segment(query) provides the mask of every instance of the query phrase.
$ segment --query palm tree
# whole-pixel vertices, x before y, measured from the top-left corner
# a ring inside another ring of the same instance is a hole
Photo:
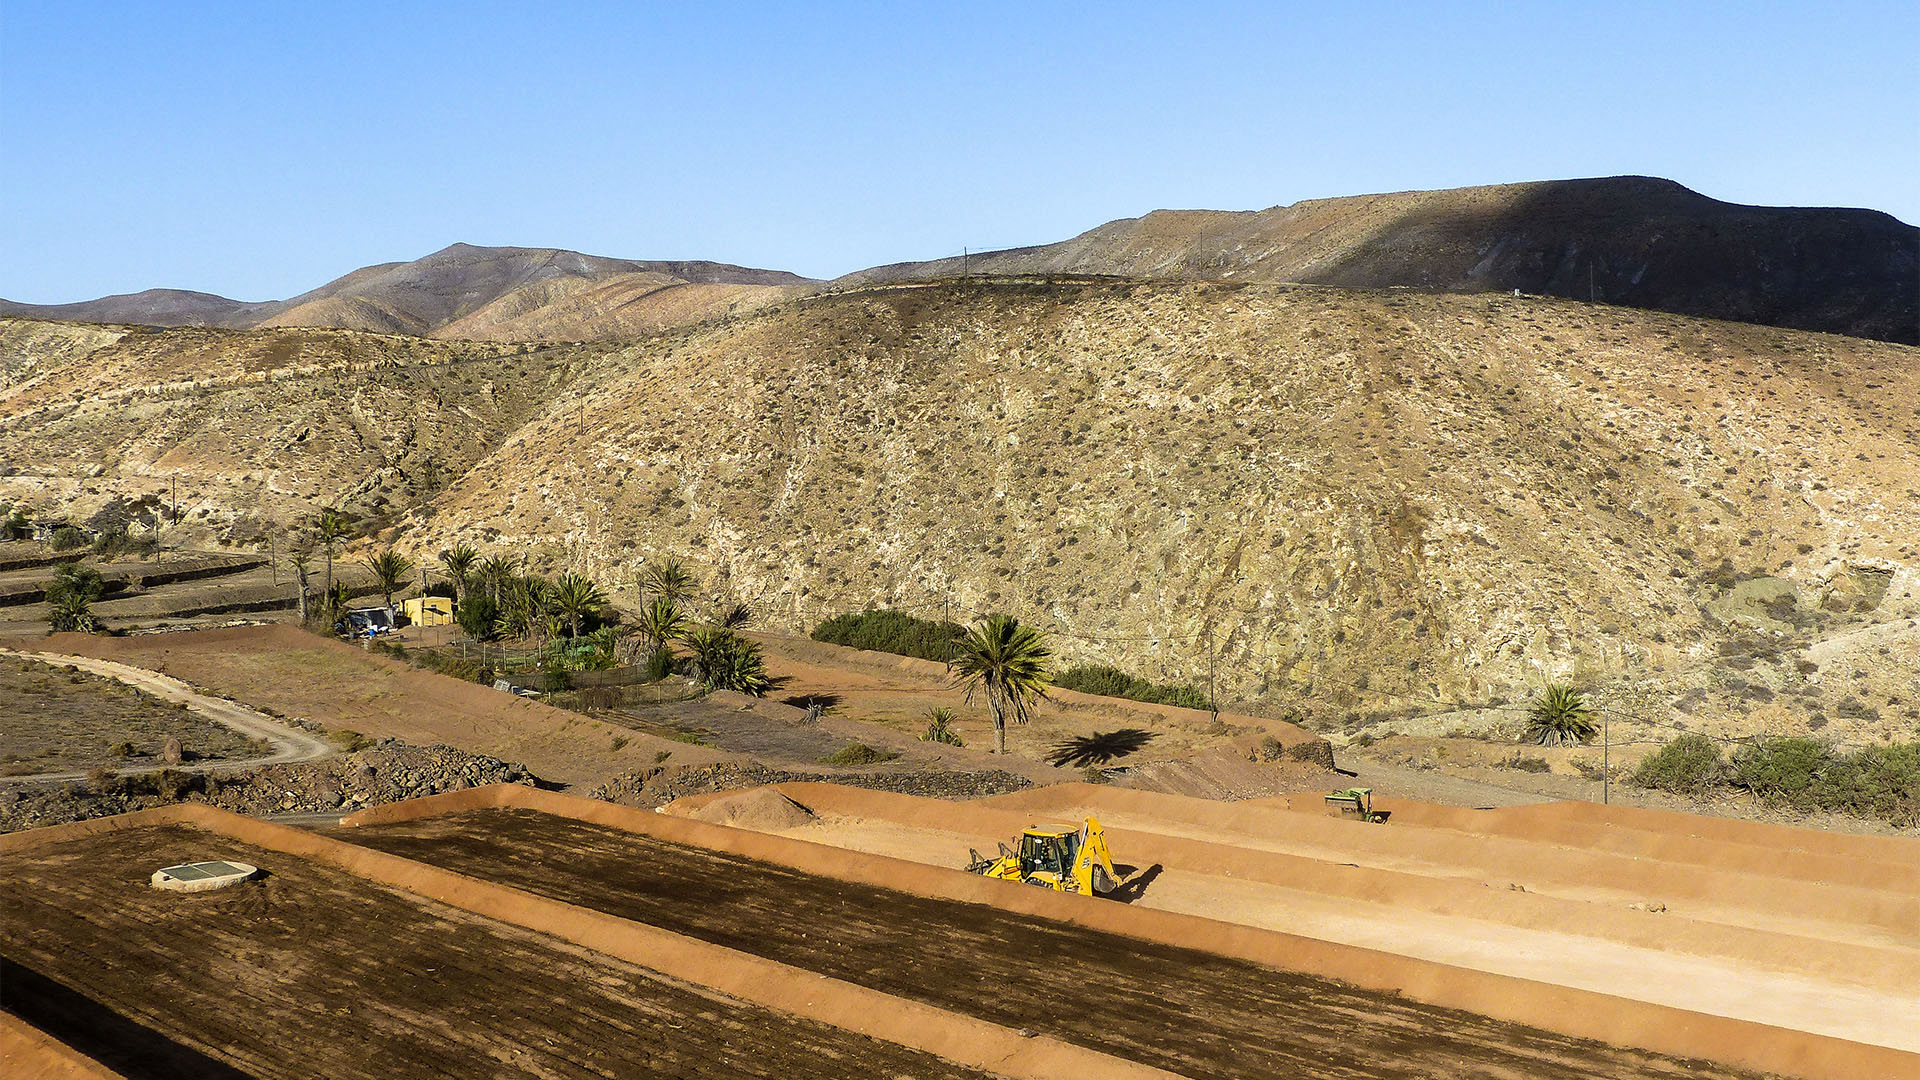
[[[330,625],[338,621],[352,598],[351,591],[345,582],[336,582],[323,593],[323,605]]]
[[[450,579],[454,592],[454,600],[456,607],[463,597],[467,582],[479,557],[478,551],[466,543],[460,543],[450,549],[444,549],[439,552],[438,558]]]
[[[686,634],[688,623],[687,618],[671,600],[661,597],[655,599],[642,610],[637,631],[650,644],[650,651],[666,647],[670,642],[679,640]]]
[[[487,556],[479,562],[475,575],[476,579],[485,586],[496,607],[504,606],[505,592],[514,575],[511,561],[504,556],[496,554]]]
[[[52,630],[91,633],[99,628],[98,620],[91,611],[91,605],[105,594],[105,582],[98,570],[75,563],[66,563],[58,567],[46,590],[46,598],[50,606],[49,621]]]
[[[964,686],[969,704],[977,691],[983,693],[992,719],[996,753],[1005,754],[1005,731],[1007,719],[1023,724],[1030,720],[1034,700],[1045,697],[1050,683],[1048,666],[1052,656],[1040,632],[1007,615],[991,615],[975,625],[956,645],[954,664],[957,685]]]
[[[958,747],[964,745],[962,738],[954,727],[955,718],[951,710],[942,707],[932,709],[927,713],[928,725],[925,732],[919,736],[920,741],[950,745]]]
[[[694,576],[684,563],[676,559],[667,559],[646,564],[640,575],[639,584],[643,593],[670,600],[677,605],[685,601],[695,590],[697,583]]]
[[[699,666],[703,684],[709,689],[732,690],[757,697],[764,696],[773,686],[766,674],[763,655],[757,643],[741,638],[730,630],[714,627],[701,627],[686,635],[685,640]]]
[[[289,562],[295,574],[298,592],[297,608],[300,621],[304,625],[308,619],[308,605],[310,589],[309,580],[312,552],[304,547],[297,547],[289,551]]]
[[[91,611],[92,598],[82,592],[66,593],[51,601],[48,618],[51,630],[58,632],[94,633],[99,627],[97,618]]]
[[[551,597],[554,613],[566,621],[570,637],[578,637],[583,619],[598,612],[606,603],[606,596],[594,582],[579,573],[563,573],[554,586]]]
[[[403,586],[414,567],[413,562],[390,547],[371,558],[367,559],[365,564],[374,575],[383,594],[387,608],[392,608],[393,594]]]
[[[537,576],[518,576],[510,574],[501,588],[503,599],[495,627],[502,637],[523,638],[543,643],[546,637],[551,636],[548,615],[553,588],[549,582]]]
[[[1579,691],[1568,685],[1550,684],[1535,700],[1529,711],[1528,723],[1523,739],[1542,746],[1573,745],[1590,741],[1598,732],[1590,710]]]
[[[322,546],[325,556],[325,576],[324,589],[330,595],[333,590],[333,558],[337,545],[348,536],[348,529],[343,515],[335,508],[324,508],[318,512],[314,527],[317,540]]]

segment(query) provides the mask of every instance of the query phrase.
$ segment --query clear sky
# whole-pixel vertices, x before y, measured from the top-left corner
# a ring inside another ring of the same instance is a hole
[[[0,0],[0,297],[48,304],[167,285],[255,300],[295,295],[363,264],[416,258],[454,242],[566,247],[625,258],[707,258],[829,277],[879,263],[1061,239],[1105,221],[1162,207],[1253,209],[1320,196],[1622,173],[1658,174],[1730,202],[1874,207],[1920,223],[1920,3],[1399,3],[755,4],[106,3]]]

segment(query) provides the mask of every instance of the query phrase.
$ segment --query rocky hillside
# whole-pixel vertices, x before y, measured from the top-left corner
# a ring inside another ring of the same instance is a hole
[[[1920,344],[1920,231],[1885,214],[1866,210],[1742,206],[1713,200],[1665,179],[1616,177],[1311,200],[1256,212],[1164,211],[1108,223],[1060,244],[972,255],[968,266],[981,273],[1068,273],[1150,278],[1310,283],[1463,292],[1510,291]],[[960,275],[962,259],[882,266],[841,279],[842,286]]]
[[[428,554],[457,539],[595,575],[627,602],[640,558],[675,554],[698,568],[709,590],[749,601],[772,624],[803,630],[827,615],[878,604],[960,616],[1003,609],[1050,627],[1067,658],[1110,661],[1157,679],[1202,683],[1211,667],[1226,698],[1354,727],[1446,714],[1463,727],[1512,719],[1498,708],[1559,677],[1599,689],[1613,705],[1715,731],[1821,730],[1848,738],[1913,733],[1920,713],[1920,351],[1899,345],[1549,299],[1254,284],[1008,280],[906,285],[810,298],[624,345],[528,353],[331,331],[165,331],[100,342],[101,330],[13,323],[0,351],[51,357],[0,365],[11,381],[0,395],[0,497],[89,509],[119,493],[143,494],[176,469],[201,477],[210,527],[244,539],[246,515],[344,500],[380,510],[402,548]],[[203,365],[204,385],[179,387],[179,372]]]
[[[42,306],[0,301],[0,315],[110,323],[168,326],[271,327],[326,327],[455,339],[549,341],[627,337],[781,300],[809,282],[793,274],[698,261],[639,261],[604,258],[556,249],[493,248],[456,244],[417,261],[367,266],[290,300],[249,304],[203,293],[158,290],[67,305]]]
[[[243,544],[280,533],[320,503],[338,503],[373,519],[415,504],[462,474],[557,393],[592,347],[560,350],[311,329],[241,332],[204,328],[152,329],[0,319],[0,501],[83,521],[114,500],[177,499],[183,515],[201,540]]]

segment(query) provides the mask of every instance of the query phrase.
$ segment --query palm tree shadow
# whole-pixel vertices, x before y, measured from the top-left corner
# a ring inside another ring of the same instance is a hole
[[[1124,728],[1109,732],[1097,732],[1090,735],[1072,737],[1056,743],[1052,748],[1046,760],[1055,767],[1080,767],[1102,765],[1140,750],[1157,737],[1156,733],[1142,729]]]
[[[1155,863],[1144,870],[1125,864],[1115,864],[1114,869],[1121,878],[1121,883],[1112,891],[1106,894],[1104,898],[1126,904],[1132,904],[1141,899],[1149,885],[1159,876],[1163,869],[1161,864]]]
[[[782,699],[782,703],[795,708],[806,709],[817,703],[823,710],[834,708],[841,704],[842,699],[839,695],[828,693],[814,693],[810,694],[798,694]],[[775,682],[783,684],[787,681],[787,677],[782,677]]]

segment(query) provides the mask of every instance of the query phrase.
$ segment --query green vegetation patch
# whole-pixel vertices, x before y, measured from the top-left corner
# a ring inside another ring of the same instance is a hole
[[[955,644],[966,632],[959,624],[925,620],[895,610],[870,610],[862,613],[839,615],[819,623],[810,634],[814,640],[857,648],[940,661],[949,660]]]
[[[1632,778],[1639,785],[1695,796],[1729,788],[1746,790],[1770,805],[1806,812],[1828,812],[1884,820],[1903,827],[1920,826],[1920,743],[1899,743],[1844,752],[1813,738],[1769,737],[1746,742],[1724,758],[1718,744],[1703,736],[1690,734],[1679,738],[1643,762]]]
[[[821,759],[822,763],[835,766],[852,767],[870,765],[892,760],[900,756],[898,752],[878,749],[859,742],[849,744],[833,754]]]
[[[1206,694],[1193,686],[1154,683],[1106,664],[1077,665],[1053,677],[1053,684],[1058,687],[1084,693],[1123,698],[1146,703],[1207,710],[1209,704]]]

